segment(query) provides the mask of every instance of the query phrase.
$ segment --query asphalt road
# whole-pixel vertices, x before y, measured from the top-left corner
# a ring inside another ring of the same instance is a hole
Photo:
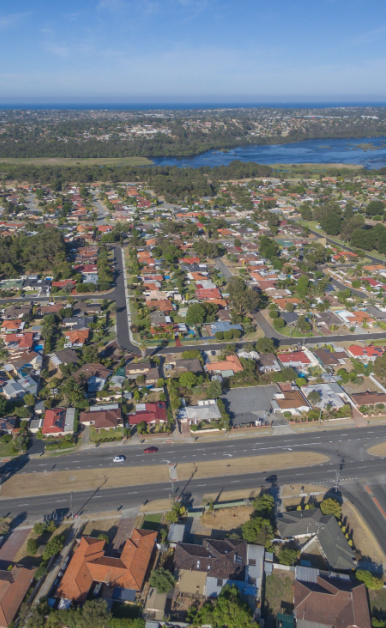
[[[265,481],[268,475],[277,474],[277,485],[292,483],[321,483],[331,489],[336,485],[339,476],[340,491],[352,500],[372,529],[382,547],[386,552],[385,518],[364,487],[369,486],[381,504],[386,507],[386,495],[385,491],[386,471],[385,460],[367,453],[368,448],[386,437],[386,426],[371,426],[355,430],[329,430],[304,434],[242,439],[231,438],[216,442],[168,443],[160,445],[156,455],[143,455],[143,445],[127,445],[97,448],[56,458],[41,458],[29,460],[27,456],[5,463],[1,469],[3,478],[14,473],[30,473],[43,472],[52,473],[53,483],[56,471],[116,466],[112,461],[114,455],[123,454],[127,457],[122,467],[176,463],[178,472],[178,463],[211,460],[219,460],[292,451],[316,451],[330,456],[328,462],[309,467],[275,471],[272,467],[261,473],[199,479],[192,478],[189,482],[177,481],[173,486],[176,495],[184,494],[196,508],[200,506],[203,495],[209,492],[221,493],[233,489],[256,489],[270,484]],[[101,487],[95,491],[75,491],[72,496],[74,513],[89,513],[126,508],[136,508],[147,501],[170,497],[172,490],[170,483],[156,482],[152,484],[108,489]],[[1,499],[1,512],[13,516],[23,514],[33,519],[51,515],[56,508],[69,512],[71,496],[70,492],[60,494],[16,499]]]
[[[98,489],[94,491],[73,492],[72,499],[74,513],[81,514],[109,511],[131,508],[136,508],[148,501],[171,497],[173,489],[175,496],[183,496],[193,507],[201,507],[203,495],[210,493],[217,493],[217,499],[221,499],[221,494],[225,491],[234,490],[257,489],[272,485],[266,480],[268,472],[214,478],[194,479],[182,482],[178,481],[172,487],[170,483],[156,483],[149,485],[124,487],[112,489]],[[383,487],[386,477],[385,460],[375,458],[365,469],[361,469],[356,461],[345,464],[340,481],[339,492],[351,498],[372,529],[384,551],[386,551],[385,520],[379,510],[374,507],[369,515],[371,504],[361,485],[370,483],[372,486]],[[50,515],[58,509],[70,514],[71,492],[65,494],[2,500],[2,513],[12,516],[23,515],[31,519]],[[336,463],[327,464],[281,471],[269,470],[269,476],[276,473],[277,477],[275,486],[291,483],[324,484],[331,490],[336,484],[338,467]]]
[[[119,466],[125,467],[162,464],[168,461],[176,463],[222,460],[227,457],[235,457],[239,458],[292,451],[313,451],[329,456],[332,461],[339,462],[342,457],[351,462],[364,463],[375,458],[365,451],[373,445],[386,439],[386,426],[371,426],[359,429],[322,430],[318,432],[242,438],[224,438],[219,441],[178,443],[174,442],[159,444],[157,454],[144,454],[144,450],[150,444],[128,444],[95,447],[56,457],[30,458],[26,457],[9,460],[0,467],[0,474],[20,473],[53,472],[80,469],[117,467],[117,463],[113,463],[114,456],[124,454],[127,460]]]

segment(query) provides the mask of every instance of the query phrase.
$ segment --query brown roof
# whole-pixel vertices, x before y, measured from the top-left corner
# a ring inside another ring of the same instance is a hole
[[[307,628],[312,625],[316,625],[320,628],[349,628],[353,627],[366,628],[371,628],[371,624],[365,584],[357,584],[347,580],[317,576],[316,583],[295,581],[294,600],[294,611],[298,628]]]
[[[74,373],[74,377],[76,380],[80,379],[81,375],[85,375],[85,379],[92,377],[99,377],[103,379],[107,379],[111,375],[112,371],[106,368],[100,363],[89,363],[83,365],[79,370]]]
[[[10,571],[6,570],[0,570],[0,627],[7,627],[13,620],[26,594],[35,575],[36,569],[27,569],[19,565],[15,565]]]
[[[386,404],[386,393],[366,391],[368,392],[351,394],[351,397],[358,406],[365,405]]]
[[[283,392],[285,398],[275,398],[276,402],[281,409],[286,409],[297,408],[305,406],[309,406],[308,402],[305,399],[302,394],[299,390],[292,390]]]
[[[121,409],[119,408],[117,409],[110,410],[92,411],[94,412],[85,411],[80,413],[79,421],[85,423],[92,422],[96,429],[107,428],[116,428],[117,424],[121,422]]]
[[[126,541],[120,558],[105,556],[105,541],[90,537],[82,537],[74,553],[57,591],[57,597],[73,600],[80,602],[86,599],[93,582],[102,582],[110,585],[138,591],[142,589],[153,551],[157,536],[156,532],[134,529],[131,538]]]
[[[203,545],[199,545],[187,543],[178,543],[175,552],[174,561],[176,569],[183,569],[193,571],[202,571],[208,573],[213,577],[218,578],[230,578],[243,581],[245,573],[244,572],[247,559],[247,541],[230,539],[221,540],[209,539],[204,539]]]

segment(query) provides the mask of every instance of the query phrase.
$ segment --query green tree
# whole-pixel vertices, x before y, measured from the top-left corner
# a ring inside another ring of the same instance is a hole
[[[262,491],[260,495],[253,500],[253,508],[256,515],[264,518],[271,519],[273,515],[275,506],[275,501],[273,496],[267,491]]]
[[[307,275],[302,275],[299,279],[296,284],[296,292],[300,299],[304,299],[307,295],[309,287],[309,279]]]
[[[275,346],[274,342],[271,338],[265,337],[261,338],[259,338],[256,343],[256,351],[260,353],[274,353],[275,351]]]
[[[288,566],[293,565],[297,562],[298,556],[298,551],[294,549],[287,547],[282,548],[278,553],[278,557],[280,564],[286,565]]]
[[[33,406],[35,402],[35,398],[33,394],[29,393],[28,393],[24,396],[23,401],[27,407],[31,407]]]
[[[162,568],[159,568],[152,571],[150,578],[150,585],[156,589],[160,593],[167,593],[173,589],[175,585],[175,580],[171,572]]]
[[[257,516],[258,517],[253,517],[241,526],[242,534],[243,539],[250,543],[265,545],[269,545],[274,537],[274,534],[271,522],[265,518]]]
[[[36,555],[38,548],[37,541],[33,538],[29,538],[27,542],[27,550],[30,555]]]
[[[252,617],[252,612],[246,603],[241,599],[241,595],[237,587],[233,585],[225,585],[222,590],[217,599],[205,603],[193,619],[193,626],[200,626],[208,624],[215,628],[248,628],[256,625]]]
[[[340,503],[336,500],[332,498],[328,498],[323,500],[320,505],[320,509],[324,515],[333,515],[339,520],[342,514],[342,507]]]
[[[248,287],[245,281],[240,277],[231,277],[227,285],[227,290],[229,294],[230,307],[239,315],[255,312],[258,309],[261,299],[258,293],[253,289]]]
[[[203,324],[206,320],[207,312],[203,305],[199,303],[192,303],[188,308],[186,316],[186,323],[189,325],[194,325]]]
[[[207,398],[210,399],[216,399],[220,397],[222,393],[222,389],[221,382],[217,380],[212,380],[209,385],[206,392],[207,394]]]
[[[364,583],[367,588],[373,590],[381,590],[383,587],[383,578],[378,578],[372,574],[368,571],[364,570],[357,570],[355,575],[356,575],[357,580]]]
[[[319,403],[321,399],[321,395],[319,391],[315,390],[312,390],[309,394],[307,398],[310,403],[314,406],[318,404]]]
[[[197,376],[193,373],[189,371],[182,373],[179,378],[179,382],[182,387],[186,388],[191,389],[196,385],[197,381]]]
[[[48,542],[44,549],[43,554],[43,560],[47,560],[61,551],[64,545],[64,539],[60,534],[51,538]]]

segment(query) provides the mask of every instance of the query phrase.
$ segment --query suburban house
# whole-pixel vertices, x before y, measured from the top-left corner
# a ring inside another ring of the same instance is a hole
[[[218,373],[225,377],[229,377],[233,376],[236,372],[243,372],[243,368],[241,363],[239,359],[236,355],[230,355],[225,357],[225,360],[218,362],[208,363],[205,367],[206,370],[211,373]]]
[[[23,600],[27,593],[35,576],[36,569],[30,569],[26,568],[21,565],[16,564],[6,569],[0,569],[0,628],[7,628],[14,620]]]
[[[205,538],[202,545],[186,543],[178,543],[175,550],[174,559],[175,574],[177,582],[176,587],[177,591],[193,595],[201,595],[207,597],[217,597],[221,592],[223,587],[227,584],[235,585],[243,595],[250,596],[257,602],[260,598],[262,582],[264,573],[264,559],[265,551],[263,546],[249,544],[243,540],[229,539],[219,540]]]
[[[119,557],[107,556],[105,548],[106,541],[93,537],[83,536],[80,540],[56,593],[57,598],[70,600],[80,603],[85,601],[94,583],[101,583],[106,587],[115,591],[123,589],[131,591],[133,595],[131,601],[135,601],[135,593],[142,590],[150,565],[156,541],[157,533],[152,531],[134,529],[130,539],[127,539]]]
[[[338,351],[334,352],[330,352],[329,350],[324,348],[314,349],[313,352],[316,357],[320,363],[323,367],[330,366],[335,367],[340,365],[344,365],[348,358],[347,353],[343,350]]]
[[[264,373],[277,372],[281,371],[281,367],[274,353],[261,353],[259,357],[260,367],[260,371]]]
[[[294,612],[297,628],[309,628],[314,625],[320,628],[352,627],[371,628],[371,622],[365,584],[351,581],[347,579],[317,575],[315,579],[304,581],[296,578],[294,592]]]
[[[355,568],[355,554],[337,522],[336,518],[332,515],[323,515],[319,507],[311,510],[294,511],[279,513],[277,521],[277,529],[282,539],[293,539],[305,541],[300,553],[306,553],[310,542],[316,541],[322,554],[327,562],[330,568],[342,571],[347,571]]]
[[[188,421],[189,424],[196,424],[196,425],[202,421],[208,422],[221,419],[221,413],[217,405],[217,401],[212,399],[213,400],[199,400],[197,404],[198,405],[182,407],[178,412],[178,419],[184,421]]]
[[[64,335],[66,339],[65,348],[74,347],[82,347],[86,344],[89,337],[90,333],[89,329],[77,329],[75,330],[65,330]]]
[[[303,395],[300,389],[295,384],[289,383],[282,383],[278,384],[280,392],[275,394],[271,403],[273,410],[282,413],[289,412],[293,415],[298,415],[309,410],[310,406],[308,402]]]
[[[145,375],[151,370],[152,366],[149,361],[143,361],[141,362],[132,362],[126,366],[125,370],[127,378],[134,379],[140,375]]]
[[[53,409],[46,409],[42,425],[42,434],[46,436],[63,436],[69,433],[73,433],[75,417],[75,408],[64,408],[60,407]]]
[[[283,367],[291,367],[297,369],[307,368],[312,365],[309,357],[305,351],[296,351],[290,352],[283,352],[276,354],[281,363]]]
[[[354,393],[350,395],[351,399],[358,408],[362,406],[374,406],[378,404],[386,404],[386,393],[380,392],[371,391],[367,391],[363,393]]]
[[[374,362],[377,357],[381,357],[385,351],[383,347],[370,346],[364,347],[357,345],[351,345],[347,350],[348,354],[353,357],[359,359],[364,362]]]
[[[164,364],[164,372],[168,375],[174,377],[179,377],[182,373],[187,372],[191,372],[195,374],[199,374],[203,373],[203,368],[201,362],[197,357],[192,359],[185,359],[177,360]]]
[[[315,384],[304,387],[302,387],[302,393],[307,399],[312,392],[317,392],[320,396],[320,400],[311,404],[320,409],[339,409],[346,403],[350,403],[350,399],[343,389],[335,382],[331,382],[329,383]]]
[[[167,422],[166,402],[155,402],[153,403],[145,403],[136,405],[136,411],[128,415],[128,421],[129,425],[137,425],[142,422],[144,422],[151,425],[162,424]]]
[[[93,426],[98,431],[102,429],[108,429],[115,428],[122,425],[122,420],[121,409],[117,407],[117,409],[86,411],[81,412],[79,418],[79,422],[84,425],[89,426]]]
[[[67,365],[70,364],[78,364],[79,358],[75,350],[70,348],[65,349],[59,350],[51,354],[49,360],[49,367],[56,369],[58,369],[61,364]]]
[[[213,337],[219,332],[224,333],[228,331],[238,330],[241,334],[243,332],[243,328],[241,324],[232,324],[227,321],[217,321],[217,322],[205,324],[203,329],[206,331],[207,335]]]
[[[78,381],[82,381],[86,383],[88,393],[94,393],[102,390],[107,380],[112,375],[112,371],[106,368],[101,363],[87,363],[74,373],[74,378]]]

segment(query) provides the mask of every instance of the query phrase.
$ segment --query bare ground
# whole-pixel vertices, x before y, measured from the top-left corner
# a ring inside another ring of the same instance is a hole
[[[369,453],[375,456],[386,457],[386,442],[384,442],[376,445],[368,449],[368,453]]]

